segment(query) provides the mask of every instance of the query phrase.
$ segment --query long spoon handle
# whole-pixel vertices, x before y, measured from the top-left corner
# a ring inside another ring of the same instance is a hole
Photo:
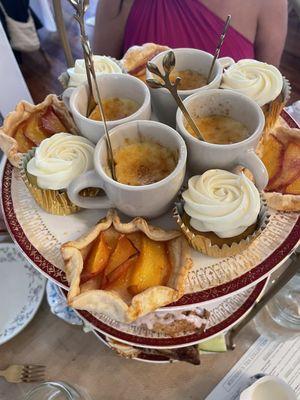
[[[221,49],[229,27],[231,19],[231,15],[228,15],[226,20],[225,23],[223,31],[219,39],[219,42],[215,52],[214,56],[209,72],[207,79],[207,84],[209,84],[215,63],[219,56],[220,52]]]

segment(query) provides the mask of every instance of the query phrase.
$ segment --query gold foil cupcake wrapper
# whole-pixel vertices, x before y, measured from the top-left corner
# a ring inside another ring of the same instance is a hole
[[[276,99],[268,103],[262,107],[265,117],[265,129],[264,127],[265,132],[269,132],[273,128],[277,122],[280,115],[284,107],[290,99],[291,91],[291,86],[288,80],[283,76],[283,87],[281,92]]]
[[[62,191],[45,189],[41,189],[35,184],[34,180],[35,178],[29,175],[26,170],[27,164],[32,157],[34,156],[35,152],[35,147],[26,153],[25,153],[20,163],[20,173],[23,180],[26,186],[35,200],[38,205],[47,212],[51,214],[63,216],[72,214],[77,212],[81,209],[71,202],[67,195],[67,193]]]
[[[177,223],[187,239],[189,243],[195,250],[212,257],[221,258],[235,255],[240,253],[249,247],[249,246],[262,232],[266,227],[270,219],[270,215],[267,206],[266,200],[261,197],[261,207],[257,222],[256,230],[250,235],[243,239],[239,242],[235,242],[230,245],[224,243],[221,247],[212,243],[210,239],[204,236],[200,233],[196,234],[190,230],[188,226],[184,222],[182,218],[184,211],[184,200],[180,197],[176,203],[173,213]]]

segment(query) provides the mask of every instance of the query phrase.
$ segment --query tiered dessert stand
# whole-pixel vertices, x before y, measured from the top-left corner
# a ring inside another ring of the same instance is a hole
[[[267,227],[248,249],[238,255],[222,259],[215,259],[192,250],[192,256],[194,265],[186,284],[186,293],[179,301],[164,308],[163,310],[173,312],[180,310],[189,310],[195,307],[203,307],[211,312],[206,330],[176,337],[168,337],[137,326],[133,323],[129,325],[115,321],[103,315],[96,317],[85,311],[78,312],[82,319],[90,324],[99,338],[107,344],[107,337],[134,346],[145,348],[167,349],[187,346],[198,343],[230,329],[244,318],[258,301],[262,295],[269,277],[293,252],[297,247],[300,235],[300,216],[296,213],[286,213],[270,210],[271,216]],[[65,217],[48,214],[37,206],[21,179],[19,171],[4,159],[1,191],[3,214],[11,237],[32,265],[66,292],[68,288],[60,248],[62,244],[83,234],[98,220],[104,216],[105,212],[98,210],[87,210]],[[171,209],[167,214],[150,222],[165,228],[177,228]],[[158,362],[166,362],[169,358],[141,353],[139,359]],[[284,111],[282,115],[290,127],[297,127],[297,123]]]

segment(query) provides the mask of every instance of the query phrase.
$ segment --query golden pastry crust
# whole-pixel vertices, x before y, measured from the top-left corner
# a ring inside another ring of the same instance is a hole
[[[291,212],[299,212],[300,210],[300,195],[283,194],[275,192],[264,192],[264,196],[266,199],[268,206],[272,208],[280,211]]]
[[[272,132],[266,133],[263,136],[260,141],[256,151],[260,158],[262,158],[266,150],[266,143],[268,139],[270,134],[279,140],[285,146],[289,143],[295,140],[300,144],[300,129],[288,127],[286,123],[280,118],[280,121]],[[294,194],[288,194],[272,191],[264,191],[263,193],[269,207],[280,211],[293,212],[300,212],[300,195]]]
[[[106,338],[107,342],[109,346],[121,356],[130,359],[135,358],[139,356],[141,352],[141,350],[132,346],[123,343],[111,338],[107,337]]]
[[[146,314],[166,305],[178,300],[184,293],[185,284],[188,273],[192,266],[192,261],[189,255],[189,248],[187,243],[179,231],[174,230],[170,231],[166,231],[160,228],[149,225],[145,220],[139,217],[128,223],[121,222],[116,211],[112,209],[108,213],[106,217],[102,220],[87,234],[77,240],[65,243],[61,249],[63,258],[65,262],[65,269],[70,288],[68,295],[68,301],[71,306],[78,309],[82,309],[97,314],[104,314],[118,321],[129,323]],[[138,294],[134,295],[130,301],[115,291],[111,291],[97,288],[97,282],[93,281],[81,285],[81,274],[83,270],[84,261],[94,240],[99,236],[101,232],[106,230],[112,226],[117,232],[125,234],[141,231],[149,238],[155,241],[162,241],[166,243],[172,268],[172,272],[169,278],[166,286],[157,286],[151,287]]]
[[[146,65],[148,61],[149,61],[158,54],[171,48],[167,46],[160,45],[153,43],[147,43],[141,46],[134,46],[129,48],[123,57],[122,62],[125,69],[128,73],[135,76],[144,81],[146,80]]]
[[[18,103],[14,111],[10,112],[6,117],[3,125],[0,129],[0,147],[14,167],[19,167],[22,156],[22,152],[20,150],[20,146],[15,136],[21,124],[26,123],[34,113],[40,112],[50,106],[52,107],[56,114],[67,129],[69,133],[77,134],[78,131],[68,111],[63,102],[58,99],[56,95],[50,93],[41,104],[34,105],[24,101]]]

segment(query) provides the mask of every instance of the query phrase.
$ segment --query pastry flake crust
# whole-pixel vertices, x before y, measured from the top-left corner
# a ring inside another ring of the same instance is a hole
[[[280,122],[272,132],[264,134],[257,148],[257,153],[262,160],[267,156],[267,151],[272,153],[268,162],[269,166],[268,172],[271,176],[268,185],[264,192],[264,197],[266,198],[268,206],[279,211],[294,212],[300,212],[300,194],[294,193],[289,193],[289,189],[288,176],[293,175],[291,183],[300,180],[300,151],[296,152],[288,161],[290,165],[287,165],[287,158],[285,155],[289,145],[294,144],[295,148],[300,148],[300,129],[290,128],[284,123]],[[281,188],[276,189],[276,183],[281,176],[282,182]],[[277,165],[279,161],[281,163],[279,173]]]
[[[146,66],[147,62],[154,58],[158,54],[162,52],[171,49],[167,46],[160,45],[153,43],[146,43],[141,46],[134,46],[129,48],[123,57],[122,62],[125,69],[128,73],[132,75],[137,77],[145,82],[146,78]]]
[[[68,304],[74,308],[88,311],[94,314],[104,314],[115,320],[122,322],[129,323],[146,314],[166,305],[178,300],[184,293],[185,284],[188,273],[192,266],[192,261],[189,255],[189,248],[187,243],[179,231],[174,230],[170,231],[166,231],[160,228],[149,225],[144,219],[138,217],[127,223],[121,222],[116,211],[112,209],[108,212],[107,217],[103,219],[89,232],[84,236],[77,240],[65,243],[61,248],[62,254],[65,264],[65,269],[70,288],[68,295]],[[121,292],[107,289],[99,289],[99,284],[97,277],[82,284],[81,279],[84,263],[91,248],[93,241],[97,239],[101,233],[109,229],[112,226],[117,233],[125,234],[131,234],[135,232],[141,232],[150,239],[156,242],[165,242],[168,250],[169,259],[172,266],[172,271],[165,286],[156,286],[150,287],[137,294],[130,296],[121,294]]]
[[[25,137],[24,131],[27,125],[34,114],[38,114],[45,110],[45,112],[49,109],[53,110],[56,116],[69,133],[77,134],[78,132],[76,127],[68,111],[63,102],[58,99],[56,95],[50,93],[41,104],[34,105],[25,101],[18,103],[14,111],[10,112],[5,119],[2,127],[0,127],[0,147],[8,158],[11,163],[16,167],[19,167],[22,156],[22,153],[39,144],[33,142]],[[25,140],[27,144],[31,144],[26,148],[22,147],[21,140]],[[59,132],[54,132],[51,134],[58,133]]]

